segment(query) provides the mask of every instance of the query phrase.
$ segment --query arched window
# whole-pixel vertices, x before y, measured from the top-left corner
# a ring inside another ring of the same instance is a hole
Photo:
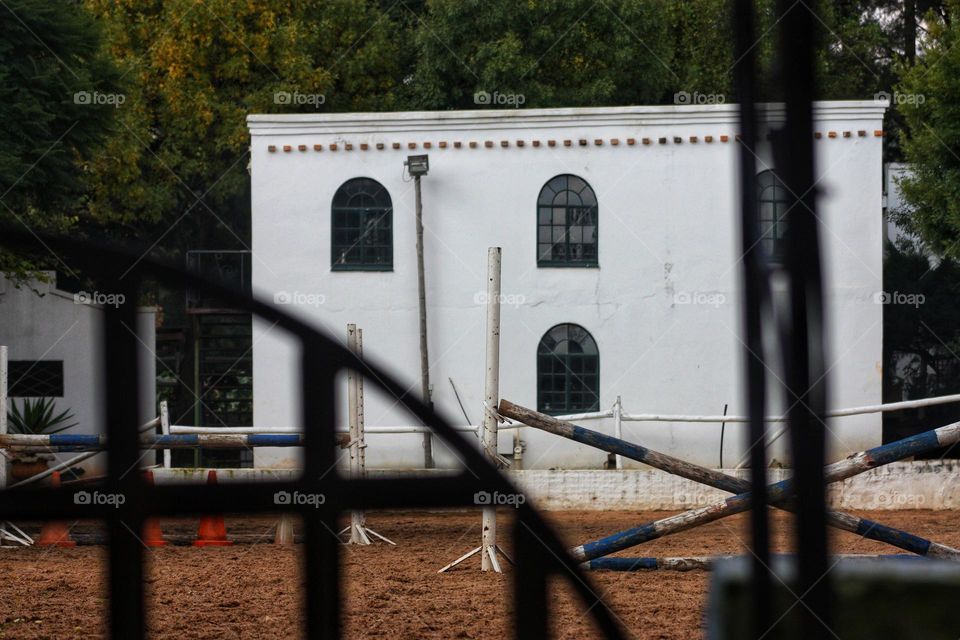
[[[333,270],[371,270],[390,271],[393,266],[392,204],[389,192],[378,182],[369,178],[354,178],[341,185],[334,196],[332,206],[332,244],[331,261]]]
[[[597,410],[599,406],[599,355],[596,343],[588,331],[579,325],[571,324],[559,324],[550,329],[540,341],[537,354],[537,402],[539,411],[553,415]]]
[[[558,267],[577,266],[598,266],[598,205],[594,191],[586,181],[574,175],[564,174],[553,178],[543,186],[538,197],[537,252],[538,266]]]
[[[757,174],[758,202],[761,240],[767,255],[776,261],[781,261],[784,253],[784,235],[786,228],[786,215],[794,200],[783,183],[772,170],[767,170]]]

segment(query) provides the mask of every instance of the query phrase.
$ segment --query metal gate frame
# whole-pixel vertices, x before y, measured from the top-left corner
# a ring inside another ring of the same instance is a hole
[[[106,521],[108,533],[109,636],[131,640],[145,638],[144,548],[138,536],[147,517],[228,512],[238,513],[295,512],[303,518],[305,529],[304,557],[306,629],[307,638],[341,638],[340,540],[330,532],[336,531],[338,517],[352,510],[420,508],[476,507],[475,493],[519,494],[519,490],[489,462],[482,452],[380,366],[358,358],[330,337],[262,300],[201,279],[180,268],[143,260],[121,280],[115,277],[117,266],[134,263],[139,256],[104,245],[4,228],[0,232],[0,245],[15,249],[34,249],[37,242],[95,279],[98,290],[125,296],[122,305],[104,308],[104,340],[107,476],[101,483],[86,489],[125,496],[123,504],[78,504],[71,488],[26,488],[0,491],[0,519],[94,519]],[[134,332],[139,286],[145,275],[173,286],[202,286],[290,334],[302,347],[301,381],[304,464],[302,477],[293,481],[240,482],[217,485],[147,485],[139,469],[137,336]],[[359,371],[436,433],[457,455],[465,467],[453,476],[379,479],[345,477],[336,470],[335,411],[335,382],[338,372],[348,369]],[[518,638],[547,638],[548,623],[547,577],[553,574],[567,579],[602,633],[609,638],[626,638],[620,623],[553,530],[528,502],[517,508],[513,532],[517,565],[514,575],[515,628]],[[323,503],[277,504],[276,493],[323,494]]]
[[[136,256],[102,245],[3,229],[0,244],[23,249],[39,244],[58,255],[69,256],[106,291],[125,294],[126,302],[115,309],[106,309],[104,322],[106,382],[108,477],[97,489],[124,494],[127,499],[121,506],[76,505],[69,489],[25,489],[0,492],[0,518],[95,518],[107,521],[109,533],[109,626],[112,637],[135,640],[144,637],[143,547],[135,534],[148,516],[223,512],[254,513],[279,510],[273,499],[275,492],[323,493],[324,505],[288,505],[282,510],[298,512],[305,521],[306,635],[310,638],[340,638],[340,542],[328,532],[336,529],[337,517],[353,509],[472,507],[477,491],[516,493],[517,489],[462,436],[379,366],[361,361],[323,333],[255,297],[202,280],[182,269],[144,260],[122,281],[111,276],[111,266],[136,262]],[[140,454],[137,430],[137,343],[133,331],[139,281],[146,275],[180,287],[203,286],[236,306],[291,333],[302,345],[301,382],[305,456],[303,476],[297,481],[191,486],[147,486],[136,470]],[[816,29],[814,10],[803,1],[778,0],[780,83],[786,106],[786,122],[772,141],[778,174],[797,201],[788,212],[785,263],[790,295],[790,315],[777,330],[786,372],[786,392],[795,399],[789,419],[799,509],[796,526],[803,637],[826,637],[831,619],[825,519],[826,502],[822,471],[825,455],[826,372],[823,336],[823,291],[816,207],[811,97],[815,95],[814,52]],[[336,470],[334,381],[339,370],[358,369],[442,438],[464,462],[465,469],[452,478],[345,479]],[[753,182],[757,133],[754,6],[751,0],[734,0],[735,82],[741,107],[740,174],[746,376],[751,445],[763,440],[766,378],[761,336],[771,302],[769,272],[759,237]],[[514,576],[515,633],[524,640],[548,637],[547,576],[558,575],[568,580],[606,638],[626,637],[620,623],[540,514],[527,503],[518,508],[513,533],[518,564]],[[771,583],[766,485],[763,447],[750,448],[753,492],[751,551],[754,558],[751,591],[757,637],[771,628]]]

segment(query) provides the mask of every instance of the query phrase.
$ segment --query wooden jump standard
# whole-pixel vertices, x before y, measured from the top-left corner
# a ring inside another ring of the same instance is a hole
[[[602,434],[502,400],[499,406],[499,414],[528,425],[608,452],[618,454],[685,478],[737,494],[720,502],[640,526],[576,548],[572,553],[584,560],[601,557],[628,547],[750,509],[749,482],[666,455],[626,441]],[[928,450],[960,441],[960,422],[853,455],[825,468],[827,483],[839,481],[873,468]],[[827,522],[832,526],[924,556],[960,559],[960,550],[955,549],[885,525],[844,513],[830,511]],[[791,511],[792,479],[769,485],[771,505]]]

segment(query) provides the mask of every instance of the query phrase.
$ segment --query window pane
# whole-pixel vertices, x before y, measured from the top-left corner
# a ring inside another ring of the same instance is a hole
[[[538,371],[538,410],[555,414],[594,410],[599,407],[599,360],[595,341],[585,329],[577,325],[565,324],[555,326],[543,336],[538,347],[537,367]]]
[[[343,183],[334,196],[331,219],[332,263],[340,266],[388,268],[392,266],[392,203],[386,188],[370,178],[356,178]]]
[[[551,222],[554,228],[548,237],[543,229],[538,230],[538,261],[553,263],[561,262],[595,264],[598,256],[596,231],[598,210],[596,195],[588,183],[578,176],[563,174],[553,178],[542,188],[538,198],[537,224],[544,225]],[[549,253],[545,252],[543,245],[551,241],[555,246]],[[544,209],[542,203],[551,203],[551,207]]]

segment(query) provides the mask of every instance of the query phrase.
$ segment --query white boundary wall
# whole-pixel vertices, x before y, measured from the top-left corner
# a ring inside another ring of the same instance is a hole
[[[658,470],[642,470],[605,471],[599,470],[529,470],[506,473],[537,507],[547,510],[681,510],[700,507],[731,495]],[[888,510],[901,509],[960,510],[960,461],[944,461],[921,461],[892,463],[830,486],[830,505],[837,510]],[[299,472],[291,469],[218,469],[218,481],[225,482],[240,480],[284,480],[296,477]],[[154,471],[157,482],[205,482],[207,469],[158,469]],[[772,483],[790,477],[786,470],[772,468],[768,477]],[[368,470],[369,478],[398,472]],[[747,478],[748,470],[725,470],[730,474]]]

